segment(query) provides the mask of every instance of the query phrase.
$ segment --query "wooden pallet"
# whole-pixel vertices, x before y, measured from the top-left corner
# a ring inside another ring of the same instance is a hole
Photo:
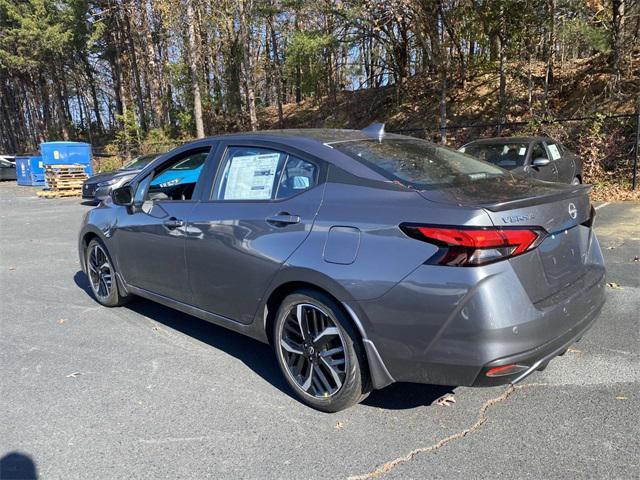
[[[41,198],[54,198],[71,197],[80,196],[82,193],[81,189],[67,189],[63,190],[42,190],[37,192],[37,196]]]
[[[49,189],[38,192],[37,195],[42,198],[55,198],[79,196],[82,194],[82,186],[84,182],[88,177],[85,171],[85,167],[80,164],[54,164],[45,166],[45,178]]]

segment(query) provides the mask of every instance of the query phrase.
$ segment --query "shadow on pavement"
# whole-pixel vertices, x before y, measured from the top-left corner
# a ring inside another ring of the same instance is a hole
[[[416,408],[422,406],[428,406],[443,396],[447,394],[453,393],[455,387],[424,384],[406,383],[395,383],[381,390],[373,391],[362,403],[363,405],[385,409],[398,410]]]
[[[251,338],[146,299],[137,298],[126,307],[157,322],[234,356],[272,385],[292,398],[296,398],[283,377],[276,360],[271,347]],[[408,409],[430,405],[444,395],[452,392],[455,387],[407,383],[397,383],[372,393],[361,403],[366,406],[396,410]],[[91,289],[86,275],[79,270],[74,276],[75,284],[92,297]]]
[[[10,452],[2,457],[0,460],[0,479],[5,480],[34,480],[38,478],[35,464],[31,457],[25,454],[17,452]]]

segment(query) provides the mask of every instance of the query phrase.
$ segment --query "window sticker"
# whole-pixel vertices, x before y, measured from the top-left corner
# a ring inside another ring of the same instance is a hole
[[[520,156],[524,156],[526,153],[526,147],[520,147],[518,154]]]
[[[279,153],[264,154],[232,157],[229,169],[223,198],[226,200],[263,200],[271,198],[273,186],[280,155]]]
[[[548,144],[547,147],[550,153],[553,160],[557,160],[561,158],[561,155],[556,145],[554,144]]]

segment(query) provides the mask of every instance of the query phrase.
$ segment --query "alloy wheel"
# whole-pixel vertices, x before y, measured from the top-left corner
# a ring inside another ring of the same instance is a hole
[[[292,307],[283,323],[280,334],[279,345],[280,352],[288,374],[303,393],[316,398],[328,398],[339,391],[345,380],[347,368],[347,358],[345,354],[344,342],[340,331],[330,316],[319,308],[311,304],[300,303]]]
[[[89,277],[92,288],[95,294],[102,299],[106,299],[111,295],[113,282],[112,281],[113,276],[111,264],[105,251],[100,245],[94,244],[89,254],[87,265],[88,263]]]

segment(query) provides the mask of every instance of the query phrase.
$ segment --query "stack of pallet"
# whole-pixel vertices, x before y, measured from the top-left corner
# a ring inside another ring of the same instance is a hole
[[[37,193],[38,196],[46,198],[53,198],[77,196],[81,195],[83,183],[88,177],[85,171],[85,166],[80,164],[54,164],[52,165],[45,165],[45,178],[48,188]]]

